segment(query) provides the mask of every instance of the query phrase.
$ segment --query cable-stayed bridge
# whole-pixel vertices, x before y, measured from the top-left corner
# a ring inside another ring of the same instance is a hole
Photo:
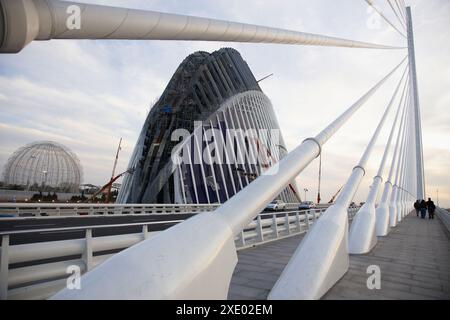
[[[406,38],[406,43],[398,46],[375,44],[308,33],[204,18],[52,0],[2,0],[1,53],[19,53],[30,41],[58,39],[90,39],[191,40],[291,44],[393,50],[405,50],[405,58],[389,70],[387,74],[319,133],[306,139],[277,163],[220,206],[182,206],[178,208],[138,205],[90,206],[41,206],[31,209],[43,213],[64,214],[105,212],[155,215],[171,211],[168,215],[187,214],[191,216],[175,216],[167,220],[151,220],[121,224],[115,226],[141,228],[139,234],[93,237],[93,230],[112,227],[107,224],[53,227],[35,226],[30,230],[2,231],[2,243],[0,277],[0,293],[2,298],[107,299],[223,299],[227,298],[290,299],[353,298],[348,291],[363,292],[361,270],[366,264],[379,266],[382,271],[401,264],[431,269],[428,274],[435,284],[432,288],[423,288],[419,281],[426,271],[411,272],[409,277],[380,298],[449,297],[449,243],[440,227],[448,227],[448,212],[437,208],[438,218],[430,226],[434,231],[420,234],[411,214],[413,201],[426,197],[420,110],[414,50],[413,26],[410,7],[406,7],[403,1],[388,1],[398,21],[395,25],[376,7],[377,12],[399,33]],[[267,215],[261,213],[267,205],[320,154],[323,147],[394,73],[401,76],[390,97],[382,117],[335,202],[330,206],[313,210],[299,211],[295,204],[289,211]],[[363,206],[357,208],[349,206],[364,176],[368,160],[390,113],[395,115],[378,170]],[[14,236],[28,233],[77,232],[81,231],[85,237],[76,241],[72,239],[21,244],[9,243]],[[70,265],[82,265],[81,290],[64,289],[65,280],[61,274]],[[433,233],[440,235],[434,246],[440,256],[431,262],[426,262],[428,248],[416,245],[411,239],[418,234],[426,239]],[[77,12],[83,27],[68,23],[68,12]],[[19,212],[28,208],[18,205],[3,205],[4,211]],[[400,274],[392,271],[389,276],[399,278]],[[62,256],[70,257],[65,260],[50,260]],[[163,227],[153,228],[157,224],[167,224]],[[40,260],[36,266],[29,262]],[[369,5],[375,6],[374,1],[367,1]],[[378,193],[382,196],[377,204]],[[275,256],[279,261],[270,261]]]

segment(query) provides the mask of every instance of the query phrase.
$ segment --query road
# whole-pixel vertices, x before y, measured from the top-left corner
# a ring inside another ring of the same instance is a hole
[[[184,220],[189,218],[195,214],[154,214],[150,215],[93,216],[84,217],[78,216],[74,217],[34,218],[0,219],[0,232],[11,231],[62,228],[82,226],[125,224],[129,224],[147,222],[162,222],[157,224],[151,224],[147,227],[150,232],[164,230],[175,224],[175,222],[163,222],[165,221]],[[85,230],[58,230],[52,231],[48,231],[11,235],[10,240],[11,245],[49,241],[66,240],[70,239],[85,238]],[[125,226],[97,229],[93,229],[93,236],[103,236],[142,232],[142,225],[135,226]]]
[[[47,229],[68,228],[82,226],[125,224],[130,224],[148,222],[161,222],[148,225],[148,232],[165,230],[178,222],[164,222],[168,221],[186,220],[197,213],[190,213],[188,214],[161,214],[139,215],[84,216],[64,217],[37,217],[15,218],[8,218],[0,219],[0,232],[11,231]],[[38,232],[10,235],[10,245],[30,243],[85,238],[85,230],[47,230]],[[93,237],[135,233],[142,232],[142,225],[134,226],[122,226],[97,229],[93,229]],[[282,213],[276,213],[277,217],[284,217],[287,211],[294,213],[294,210],[288,210]],[[270,211],[263,211],[264,214],[276,212]],[[271,215],[262,218],[273,218]]]

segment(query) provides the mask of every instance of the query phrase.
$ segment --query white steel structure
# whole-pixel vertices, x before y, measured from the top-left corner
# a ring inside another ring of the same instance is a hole
[[[17,53],[33,40],[68,39],[105,39],[180,40],[225,41],[241,42],[270,43],[367,48],[389,49],[393,47],[288,30],[267,27],[198,17],[132,9],[94,5],[89,4],[54,0],[1,0],[3,12],[0,19],[4,19],[5,28],[1,30],[0,38],[4,39],[0,48],[0,52],[7,53]],[[79,29],[75,22],[74,27],[69,29],[66,21],[75,14],[81,17]]]
[[[52,299],[226,299],[230,279],[237,262],[236,240],[267,204],[278,194],[321,153],[322,147],[402,65],[402,61],[359,99],[317,135],[306,139],[296,148],[214,211],[201,213],[129,248],[111,257],[82,277],[83,286],[81,290],[62,289]],[[140,11],[80,4],[85,20],[83,29],[69,31],[65,25],[67,3],[59,1],[27,0],[18,1],[2,0],[2,8],[7,11],[2,52],[18,52],[31,40],[44,40],[54,38],[97,39],[176,39],[287,43],[375,48],[387,47],[320,36],[213,20]],[[349,261],[348,226],[348,207],[365,173],[365,167],[385,119],[383,115],[364,153],[349,177],[337,202],[326,210],[300,244],[269,296],[270,299],[318,299],[347,272]],[[370,207],[367,213],[361,212],[361,223],[354,227],[368,230],[367,238],[354,236],[358,243],[352,247],[355,252],[364,253],[373,246],[373,228],[381,236],[400,223],[417,196],[424,198],[424,179],[419,108],[410,12],[407,7],[409,77],[405,96],[400,106],[401,112],[394,154],[379,210],[373,211],[374,194],[370,194]],[[4,240],[2,251],[2,278],[7,270],[3,257],[8,255],[8,240]],[[376,177],[376,190],[381,182],[383,170],[378,170],[380,177]],[[16,10],[17,20],[11,19],[10,10]],[[384,220],[379,224],[375,221],[379,218]],[[381,169],[387,158],[383,157]],[[390,195],[390,183],[394,184]],[[386,112],[392,107],[390,102]]]

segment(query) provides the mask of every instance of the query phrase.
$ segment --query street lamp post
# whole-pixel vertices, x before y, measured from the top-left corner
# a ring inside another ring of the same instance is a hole
[[[305,193],[305,201],[307,201],[306,194],[309,190],[306,188],[303,189]]]

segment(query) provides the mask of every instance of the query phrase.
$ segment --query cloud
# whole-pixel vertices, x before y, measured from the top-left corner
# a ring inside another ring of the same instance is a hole
[[[124,138],[117,171],[124,171],[148,110],[164,89],[178,65],[190,53],[200,50],[213,51],[228,45],[239,50],[257,78],[273,72],[274,76],[260,83],[263,91],[271,99],[288,148],[292,150],[305,138],[316,134],[354,102],[398,63],[406,55],[406,50],[374,50],[299,46],[287,45],[168,41],[72,41],[57,40],[32,43],[18,55],[0,55],[0,166],[6,163],[8,156],[21,145],[37,140],[46,139],[55,140],[66,145],[78,154],[85,171],[85,182],[99,184],[105,183],[109,179],[119,138]],[[370,42],[404,45],[404,40],[382,20],[379,29],[368,28],[369,11],[363,1],[298,0],[294,1],[256,0],[248,1],[230,0],[156,1],[90,0],[85,2],[204,16],[292,29]],[[449,172],[449,125],[450,47],[450,6],[447,0],[417,1],[407,1],[413,5],[417,67],[423,123],[423,137],[425,154],[426,180],[430,190],[439,189],[442,203],[450,207]],[[367,103],[324,147],[323,158],[322,200],[328,200],[347,179],[362,153],[386,106],[400,77],[398,71]],[[363,202],[379,164],[393,118],[392,111],[368,164],[366,175],[354,200]],[[307,187],[312,194],[317,187],[317,159],[297,179],[301,187]],[[378,1],[381,8],[392,20],[396,19],[385,2]]]

